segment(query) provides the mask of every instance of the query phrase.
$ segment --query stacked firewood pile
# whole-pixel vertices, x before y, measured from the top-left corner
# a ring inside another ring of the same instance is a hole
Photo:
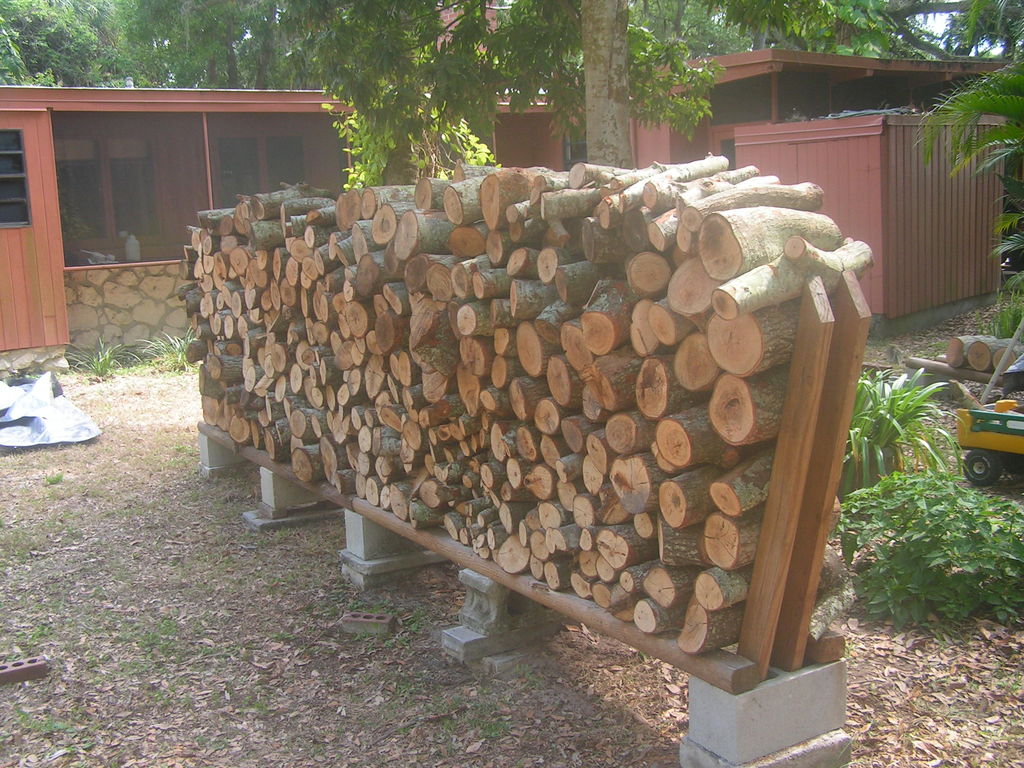
[[[994,336],[983,335],[953,336],[948,343],[944,362],[954,368],[967,368],[979,372],[992,372],[998,367],[1004,355],[1009,354],[1011,362],[1024,352],[1024,346],[1019,344],[1011,349],[1013,339],[1001,339]]]
[[[195,282],[185,297],[199,341],[195,343],[205,419],[290,466],[302,481],[326,481],[419,527],[436,527],[512,573],[530,573],[553,590],[572,590],[648,633],[674,632],[683,651],[695,653],[737,640],[787,385],[801,291],[811,275],[833,288],[843,270],[864,271],[872,257],[866,244],[845,240],[834,222],[819,213],[823,191],[813,184],[783,185],[752,167],[730,170],[724,157],[637,170],[578,164],[572,170],[465,168],[456,180],[421,179],[417,185],[350,190],[334,200],[302,185],[242,199],[234,209],[201,212],[185,259]]]

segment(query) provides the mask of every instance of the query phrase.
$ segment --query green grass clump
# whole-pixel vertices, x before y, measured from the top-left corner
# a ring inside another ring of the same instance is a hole
[[[910,375],[886,371],[864,373],[858,383],[839,494],[843,497],[857,489],[871,486],[887,473],[917,468],[930,471],[947,469],[951,458],[955,461],[959,454],[957,444],[951,433],[942,426],[943,411],[936,399],[945,384],[919,385],[923,370]]]
[[[135,350],[125,344],[109,343],[100,340],[93,349],[74,346],[70,347],[65,355],[72,369],[101,379],[110,377],[119,370],[139,362],[139,355]]]
[[[153,338],[140,341],[137,346],[141,360],[159,370],[173,372],[187,371],[194,368],[194,364],[189,362],[187,356],[188,347],[196,338],[192,329],[188,329],[184,336],[177,336],[165,333]]]

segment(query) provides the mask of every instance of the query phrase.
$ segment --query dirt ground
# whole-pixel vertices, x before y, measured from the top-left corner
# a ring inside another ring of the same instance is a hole
[[[54,667],[47,679],[0,688],[0,768],[19,766],[494,766],[677,766],[678,740],[687,728],[686,675],[576,624],[543,645],[533,662],[507,681],[488,680],[443,659],[437,632],[455,623],[462,593],[454,565],[429,567],[396,588],[362,594],[341,579],[337,553],[345,543],[341,520],[269,534],[248,532],[239,516],[257,502],[258,475],[251,465],[221,480],[201,480],[197,473],[198,398],[192,376],[136,372],[95,383],[75,374],[61,377],[69,398],[96,420],[105,433],[92,444],[0,453],[0,661],[44,654]],[[889,626],[852,617],[847,623],[850,688],[847,729],[854,738],[854,766],[1024,766],[1024,629],[981,621],[896,632]],[[391,612],[401,617],[401,631],[385,640],[341,634],[339,617],[352,608]]]

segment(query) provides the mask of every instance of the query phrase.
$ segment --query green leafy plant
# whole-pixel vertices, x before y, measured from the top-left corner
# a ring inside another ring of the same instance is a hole
[[[62,471],[49,475],[45,476],[44,480],[46,485],[51,486],[56,485],[61,483],[64,478],[64,474]]]
[[[961,485],[955,477],[946,473],[892,474],[871,488],[859,490],[846,498],[839,528],[844,554],[850,562],[857,553],[858,590],[869,615],[891,618],[897,626],[925,620],[932,614],[956,620],[978,613],[991,614],[1004,623],[1024,614],[1024,515],[1018,505]]]
[[[105,342],[101,339],[95,348],[90,349],[79,347],[71,347],[65,355],[72,369],[101,378],[107,378],[119,369],[138,362],[139,357],[136,351],[125,345]]]
[[[919,383],[922,370],[909,375],[886,371],[864,373],[858,383],[846,453],[841,478],[840,493],[842,497],[859,488],[871,486],[881,477],[892,472],[910,469],[945,470],[951,457],[958,457],[959,453],[954,437],[941,423],[943,412],[935,398],[945,385],[941,383],[923,386]]]
[[[183,336],[177,336],[165,333],[153,338],[140,341],[137,346],[140,358],[160,370],[170,371],[174,372],[191,370],[194,366],[187,360],[187,350],[189,346],[196,338],[190,327]]]
[[[495,165],[495,159],[489,147],[474,134],[464,119],[445,124],[436,110],[432,110],[431,119],[421,123],[430,126],[417,135],[410,134],[406,138],[412,153],[412,161],[418,175],[440,178],[448,178],[456,162],[463,160],[472,165]],[[343,116],[334,124],[345,144],[349,159],[346,189],[383,184],[388,165],[397,147],[393,136],[376,130],[355,110]],[[325,103],[324,107],[329,109],[333,106]]]

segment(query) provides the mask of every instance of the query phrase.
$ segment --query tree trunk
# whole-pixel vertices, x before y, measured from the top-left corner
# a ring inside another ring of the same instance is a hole
[[[633,164],[629,130],[628,30],[628,3],[624,0],[583,0],[581,7],[582,44],[586,87],[585,93],[587,153],[589,162],[628,168]]]

